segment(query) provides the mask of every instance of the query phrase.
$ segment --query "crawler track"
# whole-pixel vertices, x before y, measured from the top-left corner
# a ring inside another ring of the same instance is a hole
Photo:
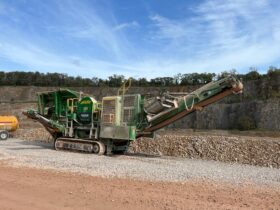
[[[57,150],[64,150],[77,152],[92,153],[99,155],[104,155],[105,151],[105,146],[102,142],[89,140],[76,139],[72,138],[58,138],[54,143],[54,148]]]

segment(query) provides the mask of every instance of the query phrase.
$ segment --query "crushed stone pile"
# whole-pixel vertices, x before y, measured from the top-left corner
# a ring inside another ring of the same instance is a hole
[[[25,140],[39,141],[46,142],[52,142],[53,140],[52,136],[43,128],[30,128],[26,129],[19,129],[15,132],[12,135],[12,137]]]
[[[198,135],[196,134],[192,135],[168,134],[168,132],[159,132],[154,140],[143,138],[134,142],[129,151],[136,153],[144,153],[156,155],[163,155],[189,158],[194,159],[199,159],[221,161],[225,162],[238,163],[262,166],[277,168],[280,168],[280,138],[259,137],[237,136],[207,135]]]

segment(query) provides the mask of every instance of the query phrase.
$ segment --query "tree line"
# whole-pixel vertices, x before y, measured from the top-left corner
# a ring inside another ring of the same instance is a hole
[[[73,77],[66,74],[60,73],[51,73],[29,72],[18,71],[8,72],[0,71],[0,86],[53,86],[76,87],[83,87],[81,86],[95,87],[104,86],[117,87],[121,86],[121,85],[126,78],[122,75],[118,75],[114,74],[106,79],[96,78],[98,77],[88,78],[82,78],[81,76]],[[201,85],[205,84],[214,80],[220,79],[228,75],[235,75],[244,81],[259,80],[265,78],[272,78],[277,75],[280,75],[280,69],[274,67],[270,67],[265,74],[260,74],[256,68],[250,68],[249,72],[245,74],[237,74],[236,70],[224,71],[219,74],[211,73],[194,73],[178,74],[172,77],[160,77],[154,78],[149,80],[144,77],[140,78],[132,78],[132,85],[141,87],[150,86],[162,86],[195,85]]]

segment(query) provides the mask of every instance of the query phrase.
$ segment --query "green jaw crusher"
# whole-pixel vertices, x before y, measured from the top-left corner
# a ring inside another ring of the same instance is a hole
[[[189,94],[177,94],[167,93],[160,96],[149,97],[138,94],[126,95],[125,91],[119,91],[118,96],[111,96],[103,97],[101,102],[96,101],[92,96],[85,96],[77,92],[65,89],[60,89],[56,91],[41,92],[37,94],[38,106],[38,110],[28,110],[24,112],[26,116],[41,123],[54,138],[54,146],[56,150],[70,150],[93,153],[101,155],[115,153],[124,153],[128,148],[131,142],[141,137],[153,137],[154,131],[166,126],[196,110],[200,110],[204,107],[234,93],[241,93],[243,88],[242,82],[231,76],[221,80],[210,83]]]

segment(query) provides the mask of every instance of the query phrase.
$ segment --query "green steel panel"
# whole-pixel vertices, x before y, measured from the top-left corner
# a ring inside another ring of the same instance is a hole
[[[102,125],[100,128],[100,136],[101,138],[112,139],[129,140],[135,140],[136,138],[136,127],[134,126],[120,126],[106,125]]]

